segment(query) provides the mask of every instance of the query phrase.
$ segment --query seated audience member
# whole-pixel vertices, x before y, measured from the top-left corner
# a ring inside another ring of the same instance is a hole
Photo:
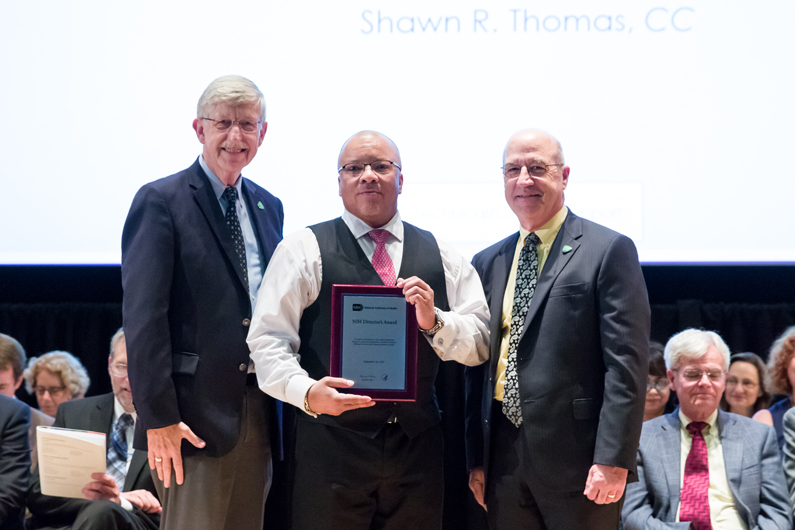
[[[69,353],[64,351],[53,351],[38,357],[31,358],[24,373],[28,392],[35,393],[39,407],[43,413],[55,417],[59,405],[64,402],[84,397],[90,383],[89,376],[79,360]]]
[[[127,352],[123,331],[119,330],[112,339],[108,366],[113,392],[108,394],[63,403],[58,409],[54,426],[107,433],[107,461],[106,474],[94,474],[92,482],[87,483],[83,489],[84,499],[77,499],[48,496],[41,493],[39,474],[36,470],[31,477],[27,498],[28,507],[33,516],[32,529],[59,528],[109,530],[120,529],[153,530],[159,528],[161,508],[147,463],[147,452],[133,451],[132,443],[136,417],[127,375]]]
[[[667,378],[663,353],[663,345],[652,340],[649,344],[649,373],[647,382],[646,397],[643,422],[653,419],[672,410],[667,410],[671,401],[670,385]]]
[[[22,530],[24,514],[24,497],[27,486],[30,466],[28,440],[27,434],[30,415],[30,408],[23,403],[4,395],[0,395],[0,530]]]
[[[752,417],[756,420],[775,427],[779,449],[783,451],[784,440],[783,423],[783,416],[793,405],[793,386],[795,386],[795,326],[791,326],[775,341],[771,348],[768,361],[768,391],[775,394],[785,394],[787,397],[775,403],[768,409],[761,410]]]
[[[751,418],[757,412],[768,407],[770,403],[770,397],[765,387],[765,381],[767,370],[763,360],[754,353],[747,352],[732,355],[727,376],[725,392],[721,402],[721,409],[730,412]]]
[[[26,355],[20,343],[10,336],[0,333],[0,393],[15,399],[15,394],[23,380],[23,371],[26,361]],[[30,448],[31,470],[35,469],[37,462],[36,437],[36,427],[40,425],[51,426],[55,418],[45,414],[37,409],[29,407],[30,411],[29,444]]]
[[[681,404],[674,412],[644,423],[637,458],[637,482],[628,484],[622,515],[624,529],[678,528],[696,530],[756,529],[785,530],[793,528],[785,480],[773,429],[748,418],[719,410],[719,403],[724,390],[730,352],[721,338],[713,332],[688,329],[672,337],[664,348],[668,379]]]

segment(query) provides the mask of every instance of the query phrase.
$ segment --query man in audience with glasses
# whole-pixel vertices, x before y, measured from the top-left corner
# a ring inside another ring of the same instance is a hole
[[[668,379],[681,404],[674,412],[644,423],[637,458],[638,482],[628,485],[622,515],[625,530],[637,530],[655,528],[678,528],[696,530],[720,530],[737,529],[786,530],[792,528],[788,495],[774,429],[745,417],[719,410],[720,399],[724,391],[729,360],[729,349],[715,332],[688,329],[673,336],[667,343],[664,354]]]
[[[33,473],[27,497],[27,504],[33,516],[31,527],[37,529],[59,528],[109,530],[119,529],[132,530],[154,530],[158,528],[161,508],[148,466],[146,452],[133,450],[132,443],[137,416],[132,400],[127,373],[127,352],[124,332],[120,329],[112,338],[108,366],[112,389],[112,393],[62,403],[58,408],[54,426],[58,427],[106,433],[106,473],[92,474],[93,481],[86,484],[82,491],[86,499],[75,499],[42,494],[38,469]]]
[[[402,164],[397,146],[383,134],[365,130],[346,140],[338,159],[338,184],[344,207],[342,217],[312,226],[287,237],[278,247],[266,272],[248,340],[262,390],[298,408],[292,520],[294,530],[427,530],[441,529],[444,482],[441,419],[434,385],[440,359],[476,365],[486,358],[488,346],[488,311],[479,280],[470,264],[460,254],[425,231],[403,222],[396,206],[403,182]],[[338,392],[337,388],[350,388],[354,381],[330,376],[332,284],[362,284],[398,287],[416,310],[418,332],[416,402],[373,401],[366,396]]]
[[[148,449],[149,461],[163,505],[162,529],[218,530],[262,527],[265,503],[272,476],[271,454],[280,455],[280,426],[277,403],[258,390],[245,340],[263,273],[282,234],[284,216],[281,201],[240,173],[254,159],[267,131],[264,95],[252,81],[239,76],[225,76],[212,81],[199,99],[193,126],[203,151],[190,168],[142,186],[133,200],[122,234],[123,325],[128,339],[130,383],[141,424],[135,435],[135,448]]]

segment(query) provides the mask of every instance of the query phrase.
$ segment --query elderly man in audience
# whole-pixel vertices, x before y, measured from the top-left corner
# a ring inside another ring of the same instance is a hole
[[[0,530],[22,530],[24,513],[24,495],[27,485],[30,465],[27,433],[30,414],[30,409],[27,405],[6,396],[0,394]]]
[[[133,530],[156,530],[159,526],[161,508],[147,462],[147,452],[133,451],[132,440],[137,416],[133,405],[127,373],[127,354],[124,332],[120,329],[112,338],[108,367],[113,393],[63,403],[58,409],[54,426],[59,427],[104,432],[107,440],[106,474],[96,473],[92,475],[93,481],[86,484],[83,489],[84,500],[42,495],[38,470],[32,474],[26,503],[34,517],[31,529],[60,528],[110,530],[116,529]]]
[[[792,528],[791,513],[774,430],[769,427],[745,417],[719,410],[719,403],[724,390],[730,352],[721,338],[712,332],[689,329],[671,337],[666,346],[665,357],[668,378],[680,401],[680,407],[672,413],[644,423],[637,457],[638,483],[628,484],[622,516],[625,530],[675,528],[698,530],[740,529],[783,530]]]
[[[54,417],[60,404],[70,400],[83,398],[90,384],[90,380],[86,370],[77,358],[65,351],[53,351],[36,358],[31,358],[23,375],[25,379],[28,392],[35,393],[40,410],[49,416]]]
[[[23,380],[23,371],[26,361],[25,351],[18,341],[7,335],[0,333],[0,393],[15,399],[15,393],[19,388]],[[36,427],[40,425],[51,426],[55,418],[29,406],[30,410],[29,443],[30,447],[31,471],[36,468],[37,461],[36,438]]]

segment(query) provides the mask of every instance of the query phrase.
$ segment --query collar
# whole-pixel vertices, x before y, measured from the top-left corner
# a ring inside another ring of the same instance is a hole
[[[555,239],[560,229],[568,214],[568,208],[564,205],[551,219],[534,233],[539,237],[542,245],[550,245]],[[524,240],[531,233],[520,226],[520,241],[526,241]]]
[[[126,412],[116,396],[114,394],[114,406],[113,423],[115,424],[121,416],[128,412]],[[128,413],[132,416],[134,422],[137,421],[137,414],[134,410],[132,413]]]
[[[343,213],[341,217],[353,235],[357,240],[369,233],[374,228],[344,209]],[[380,228],[387,231],[399,241],[402,241],[404,236],[404,230],[402,221],[399,212],[397,212],[390,221]]]
[[[715,428],[716,423],[718,414],[717,408],[709,417],[706,422],[710,428],[708,432],[713,434],[717,432]],[[682,412],[681,407],[678,412],[680,421],[681,429],[687,433],[686,427],[692,421]]]
[[[202,155],[199,156],[199,161],[202,168],[207,175],[215,193],[217,199],[220,199],[223,194],[226,187],[227,187],[208,166]],[[238,197],[242,199],[242,174],[238,176],[238,177],[234,185],[238,193]]]

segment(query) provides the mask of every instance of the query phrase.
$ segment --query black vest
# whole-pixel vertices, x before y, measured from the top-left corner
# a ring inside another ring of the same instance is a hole
[[[299,327],[301,364],[311,377],[318,380],[329,375],[331,314],[331,293],[333,284],[383,285],[381,279],[342,219],[338,218],[311,227],[319,245],[322,263],[322,280],[320,293],[316,301],[304,310]],[[373,407],[348,411],[338,416],[318,415],[317,419],[305,414],[299,414],[299,420],[314,421],[357,432],[370,437],[375,436],[386,422],[394,415],[408,436],[412,437],[441,421],[434,386],[440,359],[421,332],[418,339],[417,401],[413,403],[379,402]],[[444,271],[438,246],[432,234],[404,222],[403,256],[398,278],[418,276],[434,290],[434,306],[446,312],[448,308]]]

